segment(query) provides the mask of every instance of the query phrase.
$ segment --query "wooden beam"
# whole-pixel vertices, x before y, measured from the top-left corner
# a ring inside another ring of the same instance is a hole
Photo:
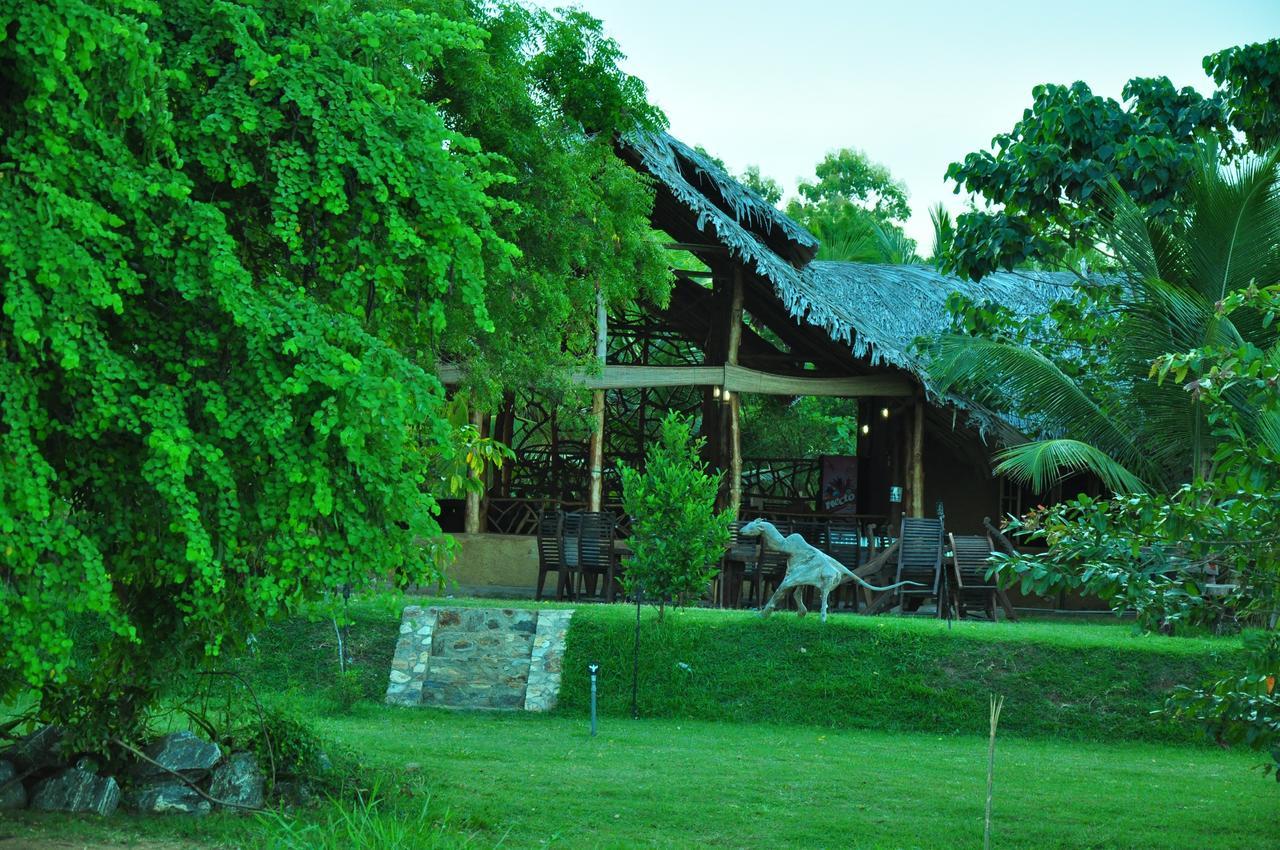
[[[773,395],[850,397],[908,397],[914,393],[911,382],[893,375],[801,377],[764,372],[737,365],[727,364],[723,366],[605,366],[600,374],[577,373],[572,380],[579,385],[591,389],[616,389],[688,386],[721,386],[731,391]],[[465,374],[457,364],[442,364],[436,373],[445,385],[460,384]]]
[[[664,247],[670,250],[676,250],[685,251],[695,254],[704,254],[727,255],[728,251],[727,246],[716,244],[707,244],[684,242],[670,242],[665,244]]]
[[[914,391],[909,381],[892,375],[825,377],[807,377],[780,375],[734,366],[725,366],[724,386],[731,391],[771,395],[857,397],[902,397],[911,395]]]

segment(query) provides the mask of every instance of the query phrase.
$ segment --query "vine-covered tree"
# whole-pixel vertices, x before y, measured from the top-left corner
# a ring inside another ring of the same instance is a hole
[[[232,2],[10,3],[0,3],[0,451],[0,623],[0,700],[31,689],[44,717],[74,724],[95,742],[132,731],[166,677],[304,599],[368,574],[425,581],[448,548],[433,518],[440,471],[458,442],[442,410],[443,390],[432,374],[438,351],[560,350],[565,315],[595,284],[578,283],[559,296],[560,273],[599,270],[605,285],[624,293],[662,285],[645,219],[648,189],[610,158],[613,132],[657,119],[637,82],[616,70],[616,51],[593,20],[470,3]],[[494,63],[466,100],[441,97],[454,62]],[[511,132],[477,136],[493,102],[513,108]]]

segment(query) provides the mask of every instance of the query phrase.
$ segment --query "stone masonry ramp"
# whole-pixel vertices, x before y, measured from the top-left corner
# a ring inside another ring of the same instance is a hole
[[[398,642],[392,662],[386,698],[387,704],[432,706],[452,708],[546,711],[554,707],[558,696],[566,633],[573,610],[531,610],[500,608],[429,607],[409,606],[404,609]]]

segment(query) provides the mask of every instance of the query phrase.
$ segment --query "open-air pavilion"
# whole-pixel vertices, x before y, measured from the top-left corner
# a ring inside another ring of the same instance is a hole
[[[993,273],[978,283],[940,274],[927,265],[878,265],[814,260],[820,245],[813,235],[694,150],[665,133],[629,137],[618,144],[626,161],[654,179],[657,195],[651,224],[669,238],[674,262],[694,256],[703,269],[678,269],[669,306],[609,316],[600,310],[597,347],[603,366],[578,380],[595,392],[587,433],[558,422],[555,404],[530,387],[510,391],[501,410],[479,420],[490,433],[515,448],[516,460],[489,478],[484,496],[473,498],[453,529],[466,532],[455,578],[466,590],[528,593],[536,578],[538,516],[548,509],[622,512],[615,462],[638,463],[664,412],[674,408],[698,415],[709,465],[725,473],[721,501],[743,519],[762,517],[807,527],[833,519],[857,524],[863,563],[896,535],[901,518],[945,515],[948,531],[984,534],[984,519],[1019,511],[1027,494],[992,474],[991,452],[1021,435],[1000,416],[963,396],[936,388],[916,341],[946,333],[952,324],[947,302],[953,293],[1027,313],[1042,310],[1074,281],[1070,273],[1021,272]],[[856,398],[858,430],[856,460],[825,464],[852,473],[824,500],[823,458],[744,458],[738,408],[743,393]],[[444,367],[445,381],[456,380],[465,363]]]

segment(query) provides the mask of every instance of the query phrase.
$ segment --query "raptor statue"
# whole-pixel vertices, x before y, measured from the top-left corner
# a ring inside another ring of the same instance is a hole
[[[776,604],[784,598],[787,592],[793,590],[799,616],[803,616],[808,612],[803,600],[802,586],[814,586],[822,592],[821,621],[826,622],[829,594],[842,583],[852,580],[873,591],[882,592],[918,582],[903,581],[884,587],[873,586],[832,557],[811,545],[799,534],[794,533],[784,537],[771,522],[756,518],[740,529],[740,536],[762,536],[767,548],[787,555],[787,567],[783,580],[760,612],[763,617],[769,616]]]

